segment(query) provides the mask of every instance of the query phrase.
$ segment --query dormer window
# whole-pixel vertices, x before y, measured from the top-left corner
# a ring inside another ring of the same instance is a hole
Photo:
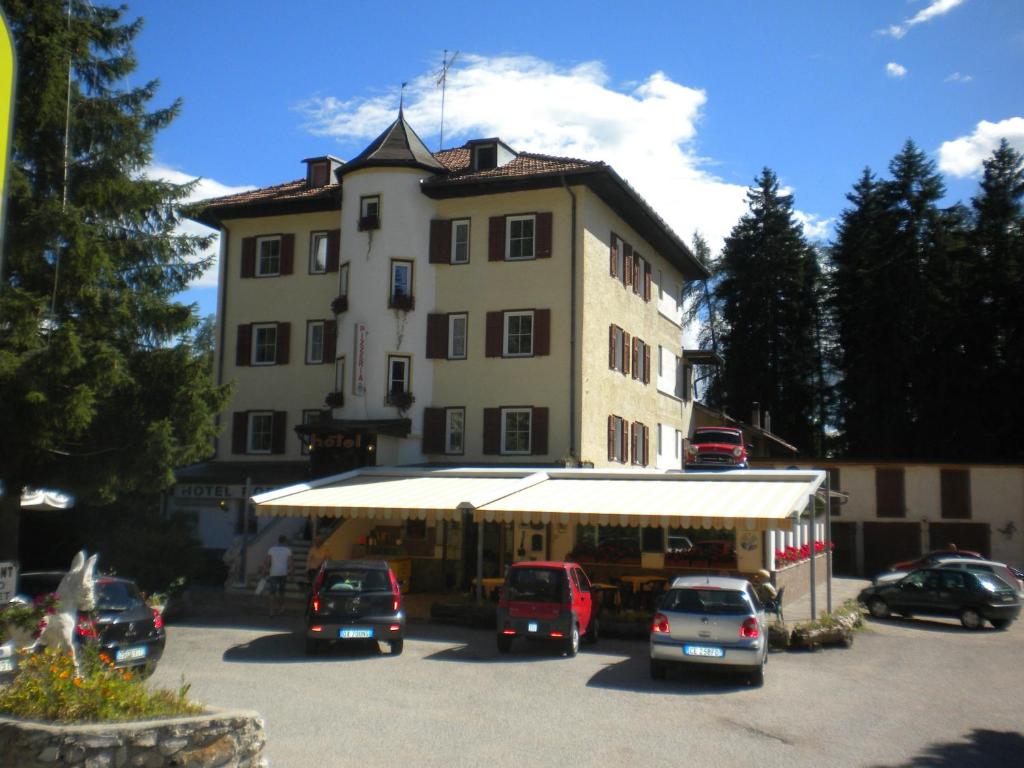
[[[308,182],[311,187],[319,187],[324,186],[328,183],[329,173],[329,166],[326,160],[321,162],[314,162],[309,164],[309,173]]]
[[[475,170],[482,170],[493,169],[497,167],[497,144],[479,144],[474,146],[473,151],[473,166]]]

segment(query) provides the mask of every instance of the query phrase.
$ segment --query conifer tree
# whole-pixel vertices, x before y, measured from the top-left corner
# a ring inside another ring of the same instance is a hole
[[[21,488],[46,485],[72,493],[83,503],[106,503],[127,492],[161,490],[172,481],[171,469],[208,455],[214,435],[213,415],[224,403],[225,392],[213,386],[204,360],[187,340],[197,322],[193,308],[173,300],[207,265],[198,256],[206,241],[174,232],[189,187],[145,178],[156,133],[173,121],[181,103],[150,110],[158,84],[127,85],[137,64],[131,47],[142,20],[125,22],[123,9],[59,0],[2,0],[19,55],[0,308],[0,470],[6,494],[0,502],[0,559],[16,557]]]

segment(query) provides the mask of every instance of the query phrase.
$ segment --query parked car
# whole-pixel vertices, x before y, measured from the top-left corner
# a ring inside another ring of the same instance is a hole
[[[739,469],[748,468],[748,454],[742,430],[730,427],[697,427],[686,452],[685,465],[686,469],[703,469],[716,468]]]
[[[750,582],[739,578],[690,576],[675,578],[659,602],[650,633],[650,674],[653,679],[665,679],[668,668],[689,666],[745,673],[753,684],[762,685],[768,650],[766,622],[763,609]]]
[[[863,589],[858,598],[875,618],[887,618],[892,612],[910,618],[916,615],[933,615],[959,618],[963,626],[970,629],[979,629],[986,619],[997,629],[1006,629],[1018,616],[1022,607],[1015,588],[993,575],[988,573],[938,567],[916,570],[897,582],[882,583]]]
[[[1013,569],[1005,564],[994,561],[973,559],[974,558],[952,558],[939,560],[934,567],[942,569],[948,569],[967,570],[995,575],[1003,581],[1016,589],[1019,597],[1024,597],[1024,582],[1016,576]],[[907,576],[906,572],[894,571],[878,575],[874,581],[875,584],[894,583]]]
[[[986,559],[983,555],[977,552],[966,550],[955,550],[946,549],[929,552],[917,559],[899,562],[890,566],[888,570],[908,572],[922,568],[932,567],[944,560],[965,558],[981,560]]]
[[[589,579],[578,564],[570,562],[540,562],[525,561],[512,564],[508,569],[497,611],[497,648],[502,653],[509,653],[515,638],[522,637],[555,641],[560,644],[565,655],[572,657],[578,652],[581,636],[591,642],[596,642],[598,635],[598,621]]]
[[[404,645],[405,615],[400,585],[393,571],[385,560],[346,560],[324,562],[314,580],[308,609],[305,636],[306,654],[317,654],[327,643],[349,641],[383,641],[388,643],[390,654],[396,656],[402,653]]]

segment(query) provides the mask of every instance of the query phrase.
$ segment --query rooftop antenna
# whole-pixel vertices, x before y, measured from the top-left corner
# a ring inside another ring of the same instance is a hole
[[[444,119],[446,85],[448,72],[458,56],[459,51],[455,51],[449,59],[447,48],[443,54],[442,68],[436,81],[436,85],[441,88],[442,92],[439,151],[443,151]]]
[[[403,111],[404,105],[404,92],[407,86],[407,82],[403,81],[401,84],[400,99],[400,113],[404,112]]]

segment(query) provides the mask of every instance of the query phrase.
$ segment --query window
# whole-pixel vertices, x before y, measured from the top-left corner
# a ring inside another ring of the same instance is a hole
[[[625,251],[626,245],[623,240],[613,233],[611,236],[612,244],[612,252],[611,275],[615,278],[625,282]]]
[[[358,224],[358,228],[360,231],[376,229],[380,227],[380,195],[372,195],[360,197],[360,216]]]
[[[275,276],[281,273],[281,240],[280,236],[257,238],[256,276]]]
[[[306,346],[306,357],[305,362],[308,364],[319,364],[324,362],[325,321],[311,321],[307,323]]]
[[[611,325],[609,336],[609,367],[624,374],[630,372],[630,366],[633,355],[630,335],[615,325]]]
[[[648,458],[649,428],[639,422],[633,422],[631,429],[631,442],[632,452],[631,463],[635,465],[644,466],[648,466]]]
[[[906,517],[904,486],[904,472],[903,468],[895,469],[887,469],[877,468],[876,473],[876,513],[878,517]]]
[[[302,410],[302,424],[310,424],[319,421],[321,415],[321,411],[317,409]],[[310,446],[306,439],[300,437],[300,453],[303,455],[309,455],[310,451]]]
[[[315,232],[311,234],[309,270],[310,274],[324,274],[327,270],[328,236],[328,232]]]
[[[534,313],[530,311],[504,313],[504,336],[503,355],[508,357],[529,356],[533,355],[533,327]]]
[[[497,167],[497,148],[495,144],[482,144],[474,146],[474,169],[479,170],[483,170],[492,169]]]
[[[467,340],[468,318],[467,314],[450,314],[448,317],[448,359],[465,359],[467,356]]]
[[[310,186],[317,187],[325,186],[328,182],[328,164],[325,162],[310,163],[309,175],[310,179]]]
[[[447,408],[445,412],[445,454],[451,454],[460,455],[464,453],[465,416],[465,408]]]
[[[271,453],[273,445],[273,411],[262,411],[248,413],[248,427],[247,432],[248,436],[247,453]]]
[[[632,343],[632,359],[631,363],[632,367],[632,378],[645,383],[649,383],[650,353],[650,348],[644,341],[638,338],[634,337]]]
[[[388,389],[387,391],[389,396],[409,392],[410,358],[406,356],[388,355]]]
[[[608,460],[620,463],[627,463],[629,446],[628,443],[628,424],[621,416],[609,415],[608,442]]]
[[[470,220],[452,220],[451,248],[450,260],[452,264],[464,264],[469,262],[469,244]]]
[[[969,470],[955,469],[941,469],[940,473],[941,495],[941,518],[966,519],[971,519],[970,488]]]
[[[411,300],[413,296],[412,289],[412,271],[413,265],[411,261],[391,260],[391,282],[389,295],[390,299],[389,304],[394,308],[411,308]]]
[[[634,293],[641,296],[645,296],[645,269],[649,268],[645,259],[634,253],[633,264],[632,288]]]
[[[253,326],[252,341],[252,365],[274,365],[276,361],[278,324],[257,324]]]
[[[531,454],[531,434],[532,408],[507,408],[501,410],[501,454]]]
[[[533,259],[535,254],[534,249],[535,216],[531,215],[524,216],[507,216],[506,221],[506,259],[513,260]]]

